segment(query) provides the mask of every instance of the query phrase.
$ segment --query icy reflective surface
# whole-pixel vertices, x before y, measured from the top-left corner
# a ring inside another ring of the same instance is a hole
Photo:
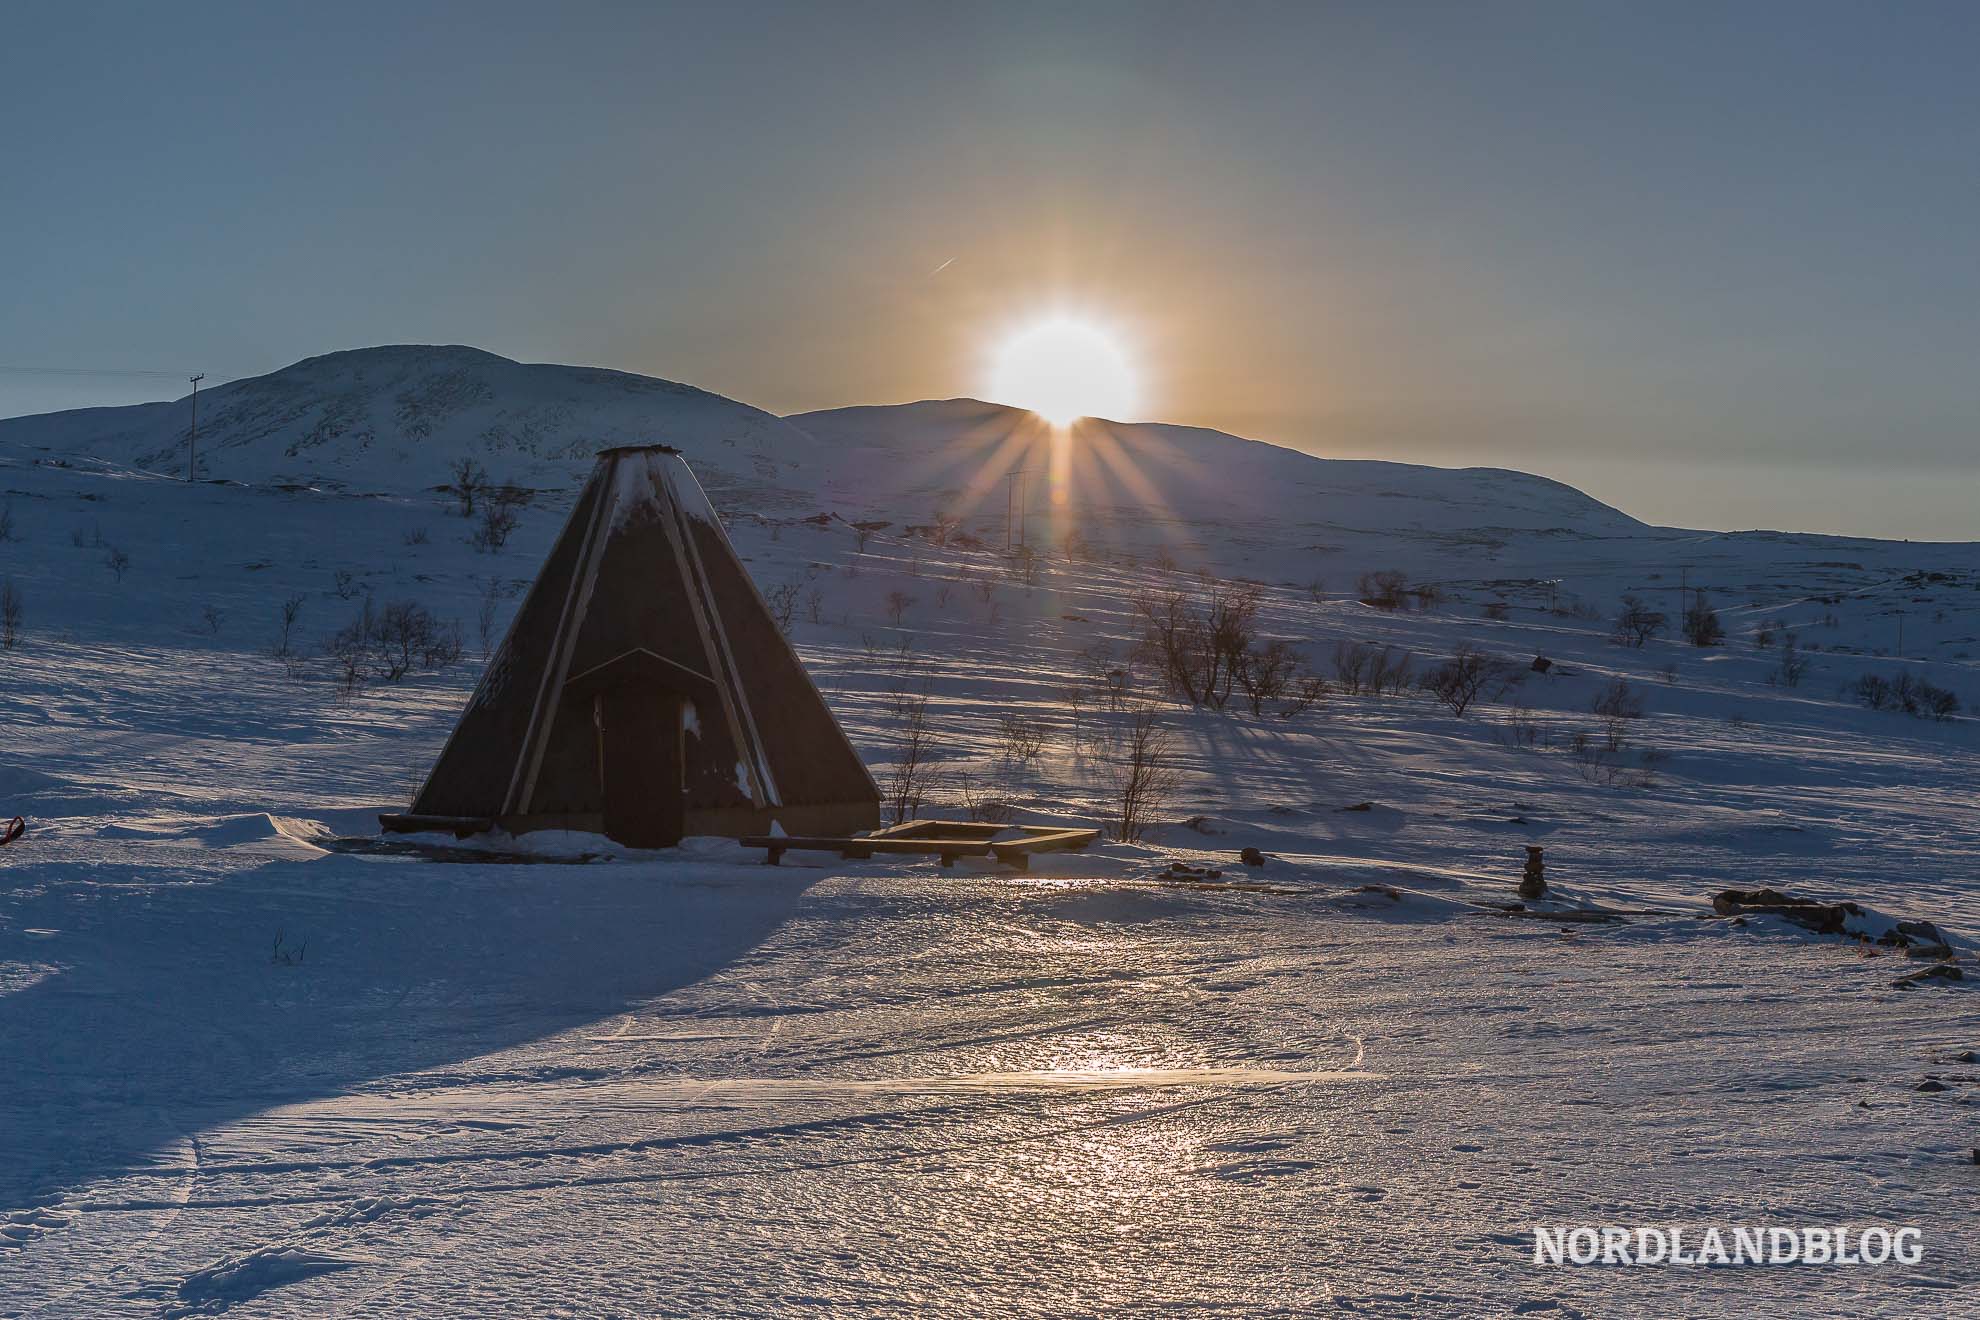
[[[1823,945],[1713,937],[1690,918],[1579,932],[1426,908],[1405,918],[1332,900],[1333,886],[1227,894],[1126,882],[868,867],[851,872],[714,865],[458,866],[332,858],[176,883],[108,862],[12,896],[8,924],[51,931],[68,965],[0,997],[9,1224],[0,1282],[11,1314],[457,1314],[860,1313],[1350,1309],[1394,1316],[1539,1307],[1606,1316],[1643,1303],[1731,1315],[1813,1294],[1852,1312],[1930,1313],[1975,1275],[1976,1183],[1952,1157],[1971,1125],[1910,1093],[1910,1073],[1861,1071],[1943,1038],[1944,999],[1892,992]],[[1833,1221],[1842,1209],[1865,1220],[1925,1224],[1928,1264],[1916,1270],[1547,1270],[1530,1265],[1533,1221]],[[269,962],[258,946],[277,924],[314,933],[299,966]]]

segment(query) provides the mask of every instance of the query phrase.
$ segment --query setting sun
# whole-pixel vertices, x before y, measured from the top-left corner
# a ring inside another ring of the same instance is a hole
[[[1123,419],[1139,405],[1139,375],[1120,339],[1099,325],[1076,317],[1060,315],[1025,324],[1000,342],[993,351],[986,389],[989,400],[1028,409],[1058,426],[1086,416]]]

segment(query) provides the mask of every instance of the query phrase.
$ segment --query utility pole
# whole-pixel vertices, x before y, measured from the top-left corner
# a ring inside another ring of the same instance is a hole
[[[1016,469],[1007,474],[1006,556],[1025,544],[1025,504],[1027,493],[1026,479],[1032,470],[1028,469]]]
[[[197,423],[197,391],[199,382],[204,379],[204,372],[189,377],[192,388],[191,406],[192,410],[191,426],[188,442],[188,484],[195,480]]]
[[[1027,495],[1025,478],[1026,470],[1021,470],[1017,473],[1018,481],[1018,547],[1025,547],[1025,508]]]
[[[1679,617],[1681,627],[1688,608],[1687,600],[1688,594],[1688,566],[1681,566],[1680,604]]]
[[[1006,540],[1006,556],[1010,555],[1013,549],[1013,531],[1015,500],[1016,471],[1007,474]]]
[[[1904,656],[1903,625],[1905,612],[1901,607],[1895,611],[1897,619],[1897,654],[1900,659]]]

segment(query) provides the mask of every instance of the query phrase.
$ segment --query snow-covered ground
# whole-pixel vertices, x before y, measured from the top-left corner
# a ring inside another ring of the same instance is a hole
[[[215,485],[147,476],[109,446],[20,429],[0,435],[0,572],[23,596],[21,645],[0,655],[0,814],[30,818],[0,872],[0,1315],[475,1314],[1294,1312],[1327,1308],[1381,1314],[1976,1314],[1980,1200],[1980,1016],[1971,981],[1896,988],[1921,962],[1768,919],[1712,920],[1711,893],[1764,885],[1942,925],[1969,971],[1980,915],[1974,725],[1863,709],[1841,693],[1863,673],[1910,673],[1979,701],[1980,548],[1648,528],[1538,478],[1416,469],[1358,473],[1153,427],[1194,472],[1112,436],[1159,501],[1137,522],[1117,497],[1038,501],[1027,535],[1048,550],[1028,583],[1001,557],[1002,483],[967,511],[993,552],[901,536],[968,487],[981,413],[909,426],[759,418],[761,473],[710,431],[709,483],[761,585],[791,588],[796,642],[883,783],[898,752],[900,695],[926,693],[938,743],[933,805],[994,795],[1024,819],[1107,817],[1107,741],[1122,717],[1065,689],[1129,656],[1136,593],[1206,590],[1198,569],[1265,582],[1263,624],[1331,675],[1337,642],[1410,649],[1421,669],[1468,641],[1535,673],[1458,717],[1423,694],[1343,694],[1292,721],[1164,707],[1184,777],[1151,839],[1008,870],[793,855],[778,869],[722,840],[639,856],[584,838],[532,839],[539,860],[445,860],[344,850],[408,800],[479,672],[484,600],[496,637],[567,508],[578,451],[516,474],[542,487],[505,549],[480,553],[442,493],[447,453],[426,453],[402,481],[354,446],[331,473],[278,474],[256,440],[214,452]],[[1916,1267],[1536,1268],[1533,1224],[1918,1224],[1926,1258]],[[365,597],[418,600],[463,626],[464,660],[341,700],[316,652]],[[1606,620],[1625,591],[1674,612],[1680,583],[1709,590],[1731,634],[1725,647],[1613,645]],[[1527,844],[1544,845],[1555,909],[1628,909],[1610,923],[1506,916]],[[1440,589],[1429,609],[1387,612],[1355,600],[1358,575],[1392,567]],[[1645,704],[1611,757],[1590,702],[1619,676]],[[1007,760],[999,720],[1016,713],[1045,736],[1035,760]],[[1780,636],[1793,631],[1810,669],[1783,683]],[[295,663],[269,654],[293,595]],[[1217,881],[1164,875],[1173,861],[1223,870]],[[1090,558],[1059,553],[1072,526],[1096,545]],[[890,521],[863,546],[844,518]]]

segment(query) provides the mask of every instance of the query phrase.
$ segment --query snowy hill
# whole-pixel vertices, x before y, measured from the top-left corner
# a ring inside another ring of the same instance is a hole
[[[1002,535],[1008,473],[1024,470],[1033,544],[1056,544],[1074,529],[1098,545],[1244,567],[1276,547],[1313,548],[1369,531],[1468,546],[1507,531],[1590,537],[1630,536],[1646,530],[1636,520],[1560,483],[1517,472],[1326,459],[1202,428],[1083,420],[1055,450],[1052,428],[1023,410],[966,399],[832,410],[784,419],[691,386],[625,372],[518,362],[462,346],[384,346],[330,354],[202,392],[199,402],[200,475],[256,485],[300,484],[347,490],[407,492],[443,485],[459,458],[473,457],[498,481],[557,491],[573,489],[600,447],[657,440],[681,447],[724,508],[769,512],[825,507],[906,523],[930,520],[938,509],[967,518],[985,538]],[[174,476],[183,473],[191,406],[184,400],[0,420],[0,442],[52,455],[77,455]]]
[[[656,378],[594,368],[520,363],[470,347],[401,345],[359,349],[310,358],[274,372],[202,391],[199,401],[199,474],[253,484],[295,483],[370,490],[414,490],[446,483],[456,459],[473,456],[497,480],[547,489],[575,486],[601,447],[661,441],[684,449],[710,487],[774,492],[788,472],[804,463],[813,447],[807,435],[772,415],[713,393]],[[78,452],[129,466],[177,475],[183,473],[190,406],[185,400],[0,420],[0,441],[58,452]]]
[[[1644,524],[1560,482],[1494,467],[1449,469],[1403,463],[1329,459],[1204,428],[1083,418],[1056,452],[1052,427],[1032,413],[968,398],[888,406],[861,406],[788,417],[835,453],[836,488],[850,497],[875,488],[871,477],[892,473],[880,486],[890,498],[959,496],[972,505],[988,501],[1001,514],[1006,473],[1031,468],[1039,481],[1107,523],[1140,524],[1151,512],[1181,521],[1270,519],[1311,529],[1327,527],[1444,532],[1466,529],[1562,530],[1587,535],[1630,535],[1644,530]]]
[[[1204,428],[1085,419],[1059,434],[1034,414],[969,398],[816,412],[789,417],[830,454],[822,493],[834,505],[914,524],[946,511],[992,545],[1005,543],[1011,473],[1021,472],[1022,539],[1037,550],[1061,547],[1076,536],[1105,556],[1118,554],[1282,582],[1334,581],[1374,567],[1445,576],[1460,562],[1468,575],[1489,567],[1493,577],[1555,576],[1563,552],[1639,555],[1655,543],[1698,534],[1651,527],[1558,481],[1497,468],[1450,469],[1401,463],[1329,459]]]

